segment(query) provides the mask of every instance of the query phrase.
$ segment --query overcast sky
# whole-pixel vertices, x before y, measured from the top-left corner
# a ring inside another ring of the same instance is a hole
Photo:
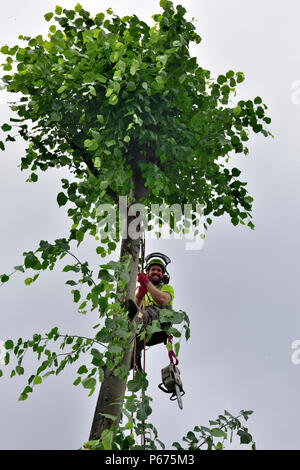
[[[184,240],[168,241],[147,241],[146,252],[164,251],[172,260],[169,270],[175,293],[175,308],[185,310],[191,319],[191,338],[187,343],[182,339],[179,365],[186,394],[183,398],[183,411],[156,387],[161,382],[160,371],[169,361],[163,346],[152,347],[147,353],[146,367],[150,383],[149,394],[153,397],[151,421],[158,429],[160,438],[168,448],[196,425],[205,425],[226,409],[236,415],[241,408],[254,411],[247,424],[259,449],[300,449],[299,410],[300,365],[292,364],[292,342],[300,338],[299,305],[299,211],[300,35],[299,24],[300,6],[296,0],[243,1],[239,0],[181,0],[181,4],[187,9],[189,19],[194,17],[202,42],[191,49],[202,67],[211,70],[213,78],[231,69],[244,72],[247,80],[239,86],[237,100],[262,96],[273,122],[270,127],[275,139],[253,135],[249,147],[250,155],[235,157],[231,164],[242,169],[248,190],[254,198],[254,231],[242,226],[233,227],[228,217],[216,220],[209,229],[202,250],[188,251]],[[27,401],[19,402],[18,397],[37,365],[29,352],[24,363],[26,376],[9,379],[8,368],[1,379],[0,422],[0,448],[5,449],[78,449],[88,438],[98,392],[89,398],[86,390],[72,385],[82,360],[55,377],[50,377],[37,387]],[[64,207],[59,209],[55,199],[66,171],[51,170],[41,175],[38,184],[24,183],[28,175],[17,168],[24,153],[25,143],[10,143],[0,157],[0,197],[1,219],[0,273],[9,273],[14,265],[22,264],[24,251],[35,250],[42,239],[50,242],[68,234],[70,224]],[[65,263],[60,263],[53,272],[43,272],[37,282],[25,288],[23,274],[17,273],[0,291],[0,340],[32,337],[32,333],[49,331],[55,325],[64,333],[88,335],[97,320],[95,313],[85,316],[78,314],[69,289],[64,283],[68,278],[61,270]],[[43,14],[54,9],[59,0],[12,0],[1,3],[0,44],[15,44],[19,34],[34,36],[41,33],[46,35],[49,24],[44,21]],[[111,7],[120,16],[134,13],[149,23],[151,15],[160,11],[158,1],[82,0],[81,4],[93,14]],[[95,244],[89,242],[76,253],[82,261],[88,260],[95,267],[104,260],[96,258]],[[1,93],[0,123],[6,122],[10,113],[5,94]],[[62,6],[70,9],[77,3],[65,0]],[[232,448],[244,448],[235,441]]]

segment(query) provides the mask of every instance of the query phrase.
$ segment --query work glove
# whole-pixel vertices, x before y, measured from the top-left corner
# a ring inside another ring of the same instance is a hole
[[[139,273],[137,278],[139,283],[144,286],[146,286],[150,281],[147,275],[142,273]]]
[[[147,292],[147,290],[145,286],[144,285],[140,285],[138,291],[136,295],[136,298],[140,300],[141,298],[142,300]]]

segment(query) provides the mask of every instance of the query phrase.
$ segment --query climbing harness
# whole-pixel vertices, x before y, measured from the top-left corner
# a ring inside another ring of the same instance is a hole
[[[170,400],[173,401],[177,399],[178,405],[180,409],[183,409],[182,398],[181,398],[185,393],[183,389],[183,385],[180,376],[180,372],[177,366],[179,362],[173,350],[169,348],[168,353],[170,361],[170,364],[161,370],[162,382],[158,386],[163,392],[168,393],[172,393]],[[173,336],[171,335],[169,338],[168,342],[172,345]],[[175,363],[173,362],[175,358]]]

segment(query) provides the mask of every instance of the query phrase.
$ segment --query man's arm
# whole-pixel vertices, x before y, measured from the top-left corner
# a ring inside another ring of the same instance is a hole
[[[147,290],[150,294],[155,302],[159,304],[159,305],[163,305],[169,303],[171,300],[171,296],[169,293],[160,291],[161,290],[157,289],[151,281],[149,281],[146,286]],[[137,305],[140,306],[142,302],[143,299],[139,299],[135,299]]]

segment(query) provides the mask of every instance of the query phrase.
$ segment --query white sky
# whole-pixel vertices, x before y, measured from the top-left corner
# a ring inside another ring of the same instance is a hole
[[[188,343],[182,342],[179,365],[186,394],[183,398],[184,412],[156,387],[161,380],[160,369],[169,362],[163,346],[156,346],[147,353],[146,365],[151,384],[149,394],[153,397],[151,421],[159,431],[159,438],[169,447],[196,425],[205,425],[226,409],[235,415],[241,409],[255,410],[247,424],[259,449],[299,449],[299,382],[300,366],[292,363],[292,342],[300,338],[299,311],[299,136],[300,95],[299,22],[300,6],[295,0],[280,1],[202,0],[181,0],[181,4],[188,10],[188,18],[196,17],[197,30],[203,41],[191,51],[201,65],[210,70],[214,77],[231,69],[244,72],[247,80],[239,86],[237,99],[263,97],[273,121],[270,127],[275,139],[254,135],[249,146],[250,156],[235,157],[232,163],[243,170],[243,176],[254,199],[255,232],[241,226],[233,227],[228,217],[216,220],[208,232],[202,250],[186,251],[184,241],[148,241],[146,248],[147,254],[153,251],[164,251],[172,260],[169,271],[175,291],[175,308],[186,310],[191,320],[192,335]],[[88,437],[98,393],[89,398],[85,389],[71,385],[81,361],[54,378],[50,377],[24,402],[18,402],[18,397],[37,365],[28,354],[25,363],[26,376],[10,379],[7,370],[1,379],[0,428],[1,449],[78,449]],[[17,167],[24,150],[25,143],[11,143],[0,157],[0,198],[1,220],[0,273],[9,272],[12,267],[22,262],[22,253],[36,248],[41,239],[50,241],[67,235],[70,225],[64,208],[59,209],[55,200],[65,171],[52,171],[42,174],[38,184],[26,184],[27,173],[22,174]],[[0,292],[1,325],[0,338],[26,338],[37,332],[45,332],[57,325],[62,332],[87,335],[96,321],[94,313],[84,317],[79,316],[68,287],[63,283],[69,278],[57,268],[52,272],[43,273],[35,284],[25,288],[23,276],[18,273]],[[19,34],[28,35],[46,34],[48,26],[43,17],[46,12],[53,11],[58,1],[11,0],[1,4],[0,44],[14,44]],[[111,8],[121,16],[134,13],[146,21],[159,10],[158,1],[93,1],[82,0],[80,4],[93,13]],[[78,250],[78,257],[96,267],[99,262],[92,243]],[[6,122],[10,112],[2,93],[0,108],[0,123]],[[70,9],[77,3],[65,0],[63,6]],[[243,448],[235,440],[233,448]]]

